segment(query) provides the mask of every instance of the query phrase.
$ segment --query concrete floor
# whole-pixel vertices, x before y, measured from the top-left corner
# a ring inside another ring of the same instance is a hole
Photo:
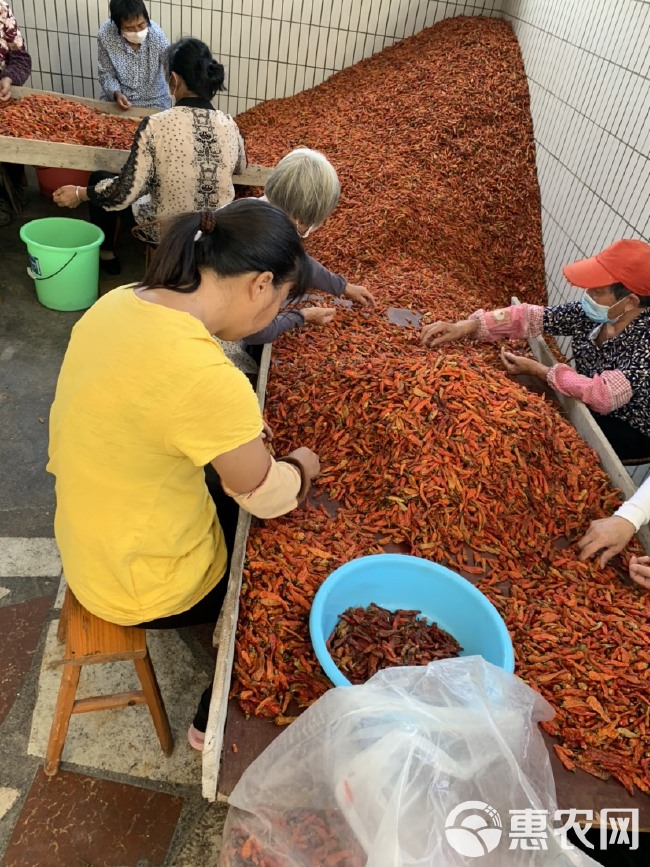
[[[3,253],[0,275],[0,537],[0,632],[3,637],[3,664],[0,679],[0,861],[6,867],[100,865],[119,867],[165,865],[180,867],[217,863],[226,808],[204,802],[200,792],[201,760],[185,740],[197,699],[213,671],[211,628],[150,633],[150,650],[176,742],[172,758],[163,757],[146,708],[139,707],[73,716],[59,773],[52,781],[43,775],[42,762],[59,682],[62,650],[55,637],[61,596],[61,565],[51,532],[54,507],[53,479],[46,473],[48,416],[60,365],[72,326],[83,313],[62,313],[46,309],[38,303],[33,282],[26,272],[27,256],[17,231],[28,220],[49,216],[86,217],[83,209],[63,213],[40,195],[32,175],[29,201],[23,213],[2,231]],[[133,677],[129,662],[97,667],[82,675],[79,695],[128,689]],[[101,281],[100,292],[141,278],[145,266],[142,247],[129,236],[122,239],[123,275]]]

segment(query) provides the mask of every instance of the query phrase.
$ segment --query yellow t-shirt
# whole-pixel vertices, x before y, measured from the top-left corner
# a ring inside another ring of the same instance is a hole
[[[205,484],[203,467],[212,459],[255,439],[262,432],[262,419],[256,396],[247,378],[227,358],[201,322],[193,316],[142,300],[128,287],[120,287],[100,299],[74,327],[60,373],[50,419],[49,471],[56,477],[55,533],[68,583],[82,605],[101,618],[121,624],[134,624],[186,611],[207,594],[224,575],[228,555],[216,511]]]

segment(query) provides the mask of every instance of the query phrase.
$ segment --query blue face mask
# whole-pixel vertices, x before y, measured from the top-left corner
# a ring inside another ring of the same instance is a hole
[[[619,320],[623,314],[613,318],[608,317],[609,312],[618,302],[610,307],[595,302],[587,292],[584,292],[581,301],[582,310],[591,321],[601,324],[609,323],[612,324]]]

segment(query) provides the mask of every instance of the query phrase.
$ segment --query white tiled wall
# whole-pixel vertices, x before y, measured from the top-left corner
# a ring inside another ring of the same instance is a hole
[[[234,115],[263,100],[291,95],[318,84],[332,74],[444,18],[459,15],[499,15],[502,0],[468,0],[459,3],[442,0],[185,0],[145,0],[151,18],[162,26],[171,41],[190,34],[206,42],[226,68],[228,92],[217,97],[216,103],[221,109]],[[12,6],[25,35],[35,64],[30,83],[33,87],[89,96],[99,96],[96,80],[96,32],[101,22],[108,18],[108,0],[13,0]]]
[[[579,296],[565,281],[560,270],[564,264],[593,254],[621,237],[650,239],[650,3],[645,0],[504,0],[502,15],[510,20],[521,46],[530,90],[542,203],[542,219],[549,301],[554,304]],[[644,468],[632,474],[637,483]]]
[[[503,5],[504,17],[510,20],[520,43],[529,82],[542,201],[543,228],[549,295],[552,303],[574,295],[561,275],[562,264],[593,254],[620,237],[648,238],[650,231],[650,4],[644,0],[507,0]]]

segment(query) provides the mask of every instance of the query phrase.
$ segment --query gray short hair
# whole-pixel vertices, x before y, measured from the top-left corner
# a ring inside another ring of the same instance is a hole
[[[282,210],[295,221],[305,227],[321,225],[337,206],[340,194],[340,183],[335,169],[321,152],[302,147],[292,151],[279,161],[266,182],[265,195],[269,202]]]

